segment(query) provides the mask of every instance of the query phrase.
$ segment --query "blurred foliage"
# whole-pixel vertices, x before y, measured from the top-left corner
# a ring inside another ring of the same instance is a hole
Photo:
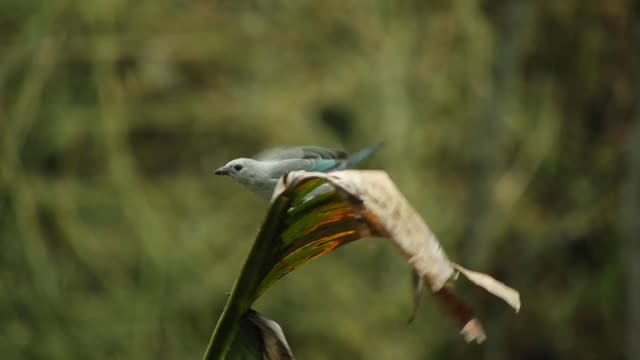
[[[286,1],[122,0],[0,1],[0,352],[6,359],[175,359],[200,357],[268,205],[230,181],[210,176],[213,169],[232,158],[249,155],[270,146],[310,144],[357,149],[383,139],[387,144],[367,165],[386,169],[430,224],[453,259],[494,276],[520,290],[524,306],[517,317],[481,292],[473,292],[490,338],[483,346],[466,346],[428,298],[413,325],[405,322],[411,310],[408,267],[380,241],[358,242],[306,266],[284,279],[259,300],[257,309],[280,322],[299,359],[483,358],[490,359],[614,359],[623,357],[626,313],[625,289],[630,288],[621,255],[625,238],[620,230],[622,187],[628,168],[624,149],[639,113],[638,55],[640,6],[632,0],[556,1]]]

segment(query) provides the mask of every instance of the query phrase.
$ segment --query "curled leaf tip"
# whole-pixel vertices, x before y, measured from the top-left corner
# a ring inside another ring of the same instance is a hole
[[[517,314],[519,312],[521,305],[519,292],[486,274],[481,273],[469,270],[457,264],[452,263],[453,267],[461,273],[468,279],[475,284],[483,288],[492,294],[502,299],[514,309]]]
[[[483,343],[487,338],[483,328],[479,320],[475,318],[473,318],[463,327],[460,333],[464,338],[467,343],[473,342],[474,341],[479,344]]]

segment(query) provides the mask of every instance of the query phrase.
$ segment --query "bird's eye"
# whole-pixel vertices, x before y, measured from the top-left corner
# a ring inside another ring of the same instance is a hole
[[[235,171],[239,171],[242,170],[243,166],[242,168],[242,165],[236,164],[238,165],[234,165],[234,169]]]

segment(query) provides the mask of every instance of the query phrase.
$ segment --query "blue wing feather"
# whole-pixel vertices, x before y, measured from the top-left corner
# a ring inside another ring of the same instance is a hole
[[[317,159],[319,160],[314,160],[313,166],[311,170],[311,171],[322,172],[327,172],[332,170],[336,168],[342,163],[335,160],[323,159]]]

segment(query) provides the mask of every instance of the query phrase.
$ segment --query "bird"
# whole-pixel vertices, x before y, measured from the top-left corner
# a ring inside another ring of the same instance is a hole
[[[319,172],[326,172],[337,171],[352,168],[370,156],[382,146],[384,142],[380,142],[363,149],[350,156],[344,151],[316,146],[299,146],[284,148],[277,148],[264,151],[251,158],[238,158],[230,161],[214,171],[214,175],[227,176],[251,191],[265,198],[270,199],[280,177],[291,171],[299,170]]]

